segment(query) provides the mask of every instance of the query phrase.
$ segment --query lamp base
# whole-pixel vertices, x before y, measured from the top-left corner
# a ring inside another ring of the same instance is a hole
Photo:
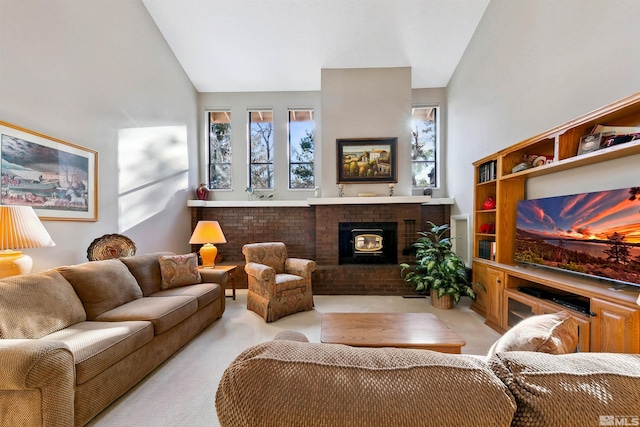
[[[210,243],[207,243],[201,247],[199,253],[202,260],[203,267],[215,268],[215,261],[218,251],[217,247]]]
[[[33,265],[33,260],[28,255],[24,255],[21,251],[5,250],[0,252],[0,278],[1,278],[30,273]]]

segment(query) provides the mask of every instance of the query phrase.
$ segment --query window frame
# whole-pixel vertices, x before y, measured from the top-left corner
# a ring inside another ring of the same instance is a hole
[[[207,160],[206,158],[207,181],[207,189],[215,191],[233,191],[233,126],[231,118],[232,114],[231,108],[224,108],[211,108],[205,110],[206,118],[206,137],[207,143],[206,147]],[[211,116],[216,113],[222,113],[226,115],[229,123],[229,138],[230,160],[227,162],[213,162],[212,159],[211,133],[212,125],[212,121]],[[228,165],[229,169],[229,187],[213,187],[212,170],[212,166],[218,165]]]
[[[315,136],[316,134],[315,129],[316,125],[314,115],[315,117],[315,111],[313,107],[289,107],[287,110],[287,160],[288,182],[288,190],[295,191],[306,191],[315,189],[316,185],[316,145]],[[291,141],[291,112],[305,112],[309,114],[309,120],[312,124],[313,147],[312,148],[312,160],[308,162],[292,162]],[[310,165],[312,172],[312,183],[310,187],[292,187],[292,165]]]
[[[273,108],[269,107],[267,108],[247,108],[247,159],[248,163],[247,172],[247,182],[248,188],[256,190],[271,191],[275,191],[275,179],[276,175],[275,164],[275,128]],[[253,149],[252,140],[252,123],[257,123],[251,121],[252,113],[269,113],[271,116],[270,125],[271,123],[271,134],[269,139],[271,143],[271,150],[267,150],[270,154],[270,161],[266,162],[253,162],[252,147]],[[263,165],[270,166],[271,172],[270,186],[264,187],[257,187],[252,179],[253,173],[252,165]]]
[[[441,170],[443,166],[440,158],[442,150],[441,143],[441,122],[440,118],[441,114],[441,109],[439,104],[419,103],[412,105],[412,117],[411,121],[413,125],[413,114],[415,109],[433,108],[435,111],[435,118],[434,122],[435,130],[434,152],[433,160],[414,160],[411,157],[411,184],[413,189],[427,188],[438,189],[441,187],[441,178],[442,174]],[[414,178],[413,172],[414,170],[414,164],[418,163],[433,163],[435,171],[434,184],[425,186],[413,186]],[[411,150],[413,153],[413,135],[411,138]],[[413,134],[413,126],[411,126],[411,131]]]

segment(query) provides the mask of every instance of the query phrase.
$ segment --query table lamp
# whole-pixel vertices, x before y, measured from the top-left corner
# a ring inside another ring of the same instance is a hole
[[[29,273],[33,265],[33,260],[16,249],[47,247],[55,246],[55,244],[34,211],[31,206],[0,206],[0,278]]]
[[[222,231],[218,221],[199,221],[196,226],[189,242],[191,244],[203,244],[199,252],[204,267],[214,268],[218,250],[214,244],[219,243],[227,243],[226,239]]]

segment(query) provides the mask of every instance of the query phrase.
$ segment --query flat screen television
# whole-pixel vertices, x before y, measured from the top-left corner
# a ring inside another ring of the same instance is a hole
[[[515,257],[517,262],[557,269],[627,285],[640,286],[640,187],[618,189],[545,198],[518,201],[517,211]]]

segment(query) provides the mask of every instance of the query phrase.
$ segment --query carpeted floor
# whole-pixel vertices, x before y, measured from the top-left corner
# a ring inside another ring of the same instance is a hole
[[[428,299],[379,296],[314,296],[315,310],[292,315],[266,325],[261,318],[246,309],[246,290],[239,290],[235,301],[227,297],[227,308],[222,318],[210,326],[135,387],[95,418],[89,425],[103,427],[218,426],[214,402],[217,386],[224,370],[239,353],[252,345],[270,340],[279,331],[290,329],[305,333],[311,342],[320,342],[320,326],[322,313],[331,312],[433,312],[467,342],[461,351],[466,354],[485,354],[499,335],[484,324],[484,319],[469,308],[470,300],[465,297],[453,310],[440,310],[432,307]]]

